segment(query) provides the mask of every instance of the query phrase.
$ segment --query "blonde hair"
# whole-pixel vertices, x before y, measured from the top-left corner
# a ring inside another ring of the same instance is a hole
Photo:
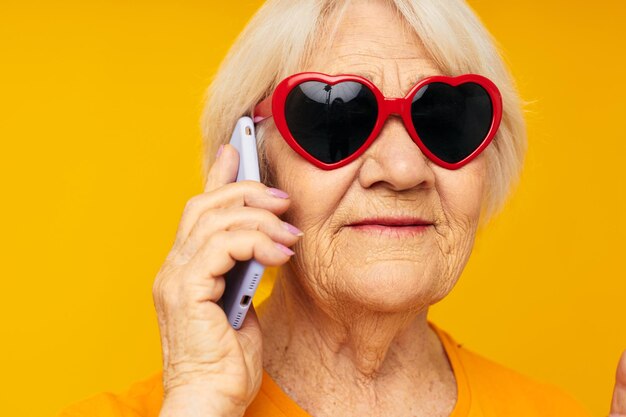
[[[320,53],[321,44],[315,40],[332,36],[350,0],[267,0],[240,34],[226,56],[207,91],[201,122],[204,151],[202,169],[205,179],[219,146],[229,141],[232,129],[239,117],[251,114],[255,104],[271,93],[277,84],[288,75],[305,70],[313,54]],[[428,52],[444,74],[478,73],[491,79],[499,87],[503,100],[503,115],[500,127],[492,143],[484,150],[488,169],[481,224],[485,224],[502,209],[509,194],[519,181],[527,146],[526,131],[521,102],[512,79],[501,57],[494,40],[468,5],[463,0],[388,0],[423,42]],[[262,181],[268,183],[273,178],[265,155],[263,138],[269,125],[275,130],[273,123],[262,123],[257,130]]]

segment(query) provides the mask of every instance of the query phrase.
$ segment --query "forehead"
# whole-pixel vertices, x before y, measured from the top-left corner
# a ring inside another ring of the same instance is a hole
[[[352,1],[337,22],[337,28],[333,35],[319,41],[320,50],[310,62],[310,70],[333,74],[347,73],[359,75],[369,79],[380,87],[394,84],[406,89],[420,79],[441,73],[436,64],[429,55],[420,38],[395,9],[385,1]]]

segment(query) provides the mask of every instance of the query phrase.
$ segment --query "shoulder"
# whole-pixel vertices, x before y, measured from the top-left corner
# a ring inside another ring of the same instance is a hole
[[[452,362],[456,361],[458,369],[454,369],[457,380],[465,380],[471,397],[472,408],[479,407],[484,415],[531,416],[545,416],[566,415],[570,417],[590,417],[589,413],[578,400],[564,390],[557,386],[531,377],[489,359],[469,349],[457,342],[446,332],[433,326],[439,335]]]
[[[119,393],[105,392],[97,394],[72,404],[63,409],[57,417],[157,417],[161,407],[163,395],[162,380],[162,372],[159,372],[149,377],[136,382],[123,392]]]
[[[498,415],[529,415],[544,416],[566,415],[570,417],[589,417],[590,415],[578,400],[561,388],[555,385],[535,379],[495,362],[461,346],[459,349],[470,383],[473,387],[473,394],[476,400],[488,408],[492,408],[498,411]]]

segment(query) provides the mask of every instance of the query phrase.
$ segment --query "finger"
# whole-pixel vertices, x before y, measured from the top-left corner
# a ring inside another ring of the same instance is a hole
[[[239,162],[239,154],[236,148],[229,144],[224,144],[215,161],[208,172],[204,188],[205,193],[206,192],[212,191],[228,183],[234,182],[237,177]]]
[[[229,231],[238,230],[258,230],[268,235],[273,241],[278,242],[286,246],[290,246],[296,243],[299,238],[303,233],[294,226],[281,220],[274,214],[267,210],[251,207],[240,207],[225,209],[214,209],[205,211],[194,225],[187,239],[180,247],[178,251],[183,258],[190,259],[211,235],[219,231],[225,230]]]
[[[611,407],[610,417],[626,417],[626,350],[623,351],[618,364],[616,374],[616,378]]]
[[[202,214],[208,210],[218,208],[239,207],[246,206],[260,208],[268,210],[273,213],[279,215],[283,213],[288,209],[290,202],[289,198],[284,192],[270,188],[261,183],[254,181],[242,181],[224,186],[217,190],[197,195],[189,199],[183,212],[176,235],[176,239],[175,246],[180,247],[186,240],[190,232]]]
[[[253,258],[265,266],[278,266],[287,262],[293,253],[289,248],[273,241],[264,233],[258,231],[242,230],[235,231],[221,231],[213,234],[187,263],[186,268],[189,282],[201,284],[205,280],[209,280],[224,276],[234,265],[236,261],[246,261]],[[211,300],[216,302],[218,297]]]

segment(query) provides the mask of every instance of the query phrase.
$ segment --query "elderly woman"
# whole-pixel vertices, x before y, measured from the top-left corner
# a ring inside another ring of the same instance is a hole
[[[521,168],[525,149],[525,132],[519,98],[490,37],[467,5],[460,0],[316,1],[269,0],[252,19],[228,55],[212,85],[204,117],[207,177],[205,192],[188,200],[173,247],[155,281],[153,290],[162,340],[163,374],[138,383],[126,395],[99,397],[68,410],[67,415],[146,416],[493,416],[587,416],[579,404],[557,388],[534,381],[463,348],[450,335],[427,320],[428,308],[451,292],[471,254],[476,232],[501,207]],[[252,260],[280,268],[271,297],[247,315],[240,330],[233,329],[218,302],[225,291],[225,276],[237,261]],[[234,124],[241,115],[255,116],[263,182],[235,182],[240,155],[227,143]],[[612,413],[626,413],[623,373],[619,372]]]

